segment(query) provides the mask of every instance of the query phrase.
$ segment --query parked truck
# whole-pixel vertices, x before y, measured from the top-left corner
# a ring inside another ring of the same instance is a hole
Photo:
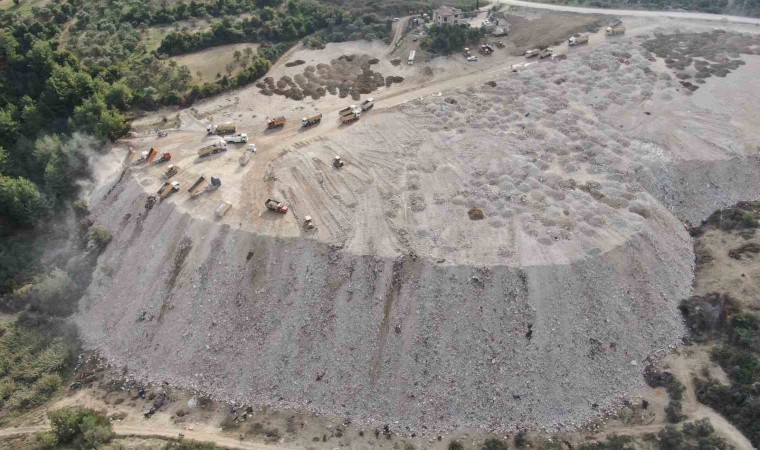
[[[239,163],[241,166],[245,166],[250,161],[251,157],[255,154],[256,150],[256,148],[255,144],[248,144],[248,145],[245,152],[241,155],[239,159]]]
[[[605,32],[607,36],[617,35],[621,35],[625,33],[627,31],[626,30],[625,26],[621,24],[616,24],[618,25],[607,27],[605,31]]]
[[[355,121],[359,119],[362,111],[361,107],[354,105],[352,105],[339,111],[340,120],[343,124],[347,124]]]
[[[146,163],[153,160],[155,157],[158,151],[156,148],[152,148],[148,151],[143,151],[141,154],[140,158],[133,162],[132,161],[132,165],[138,165]]]
[[[207,127],[207,131],[208,135],[221,135],[232,134],[236,132],[236,126],[232,123],[223,124],[219,125],[209,124]]]
[[[589,42],[589,35],[580,35],[576,36],[573,36],[568,39],[568,45],[571,46],[586,44]]]
[[[225,138],[226,143],[247,143],[248,141],[248,135],[245,133],[237,133],[232,135]]]
[[[180,184],[176,181],[168,182],[167,180],[162,186],[157,193],[160,199],[164,199],[180,189]]]
[[[416,50],[412,50],[409,55],[407,63],[409,64],[407,65],[413,65],[415,61],[416,54]]]
[[[531,49],[525,52],[526,59],[527,58],[529,58],[537,56],[542,51],[539,49]]]
[[[206,185],[205,180],[205,176],[203,182],[199,184],[193,192],[191,192],[191,198],[195,198],[205,193],[211,192],[217,189],[221,186],[221,181],[219,178],[211,176],[210,179],[210,184]]]
[[[361,103],[360,106],[362,110],[363,111],[367,111],[373,108],[374,104],[374,98],[368,98],[368,99]]]
[[[284,126],[286,122],[286,118],[283,116],[277,116],[279,117],[271,118],[267,117],[267,129],[269,129],[280,128]]]
[[[172,157],[172,155],[168,152],[164,152],[161,157],[153,161],[154,164],[158,164],[170,161]]]
[[[223,201],[225,202],[220,203],[215,210],[215,216],[219,219],[220,219],[231,209],[232,205],[232,203],[228,201]]]
[[[553,49],[551,48],[547,48],[542,50],[541,50],[538,55],[540,59],[541,59],[552,56],[553,52]]]
[[[320,123],[322,118],[322,115],[323,114],[319,113],[308,117],[304,117],[302,120],[302,127],[309,127]]]
[[[211,155],[226,151],[227,149],[227,144],[224,140],[220,140],[201,148],[198,152],[199,157],[203,158]]]
[[[281,202],[276,200],[270,199],[266,199],[265,205],[269,210],[277,212],[283,214],[287,213],[288,209],[288,206]]]

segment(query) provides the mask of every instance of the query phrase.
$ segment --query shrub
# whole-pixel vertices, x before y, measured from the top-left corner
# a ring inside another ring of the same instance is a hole
[[[52,431],[56,438],[56,442],[60,445],[69,445],[82,448],[93,448],[110,441],[113,436],[112,425],[107,417],[91,409],[85,408],[64,408],[51,411],[48,414],[51,424]]]
[[[504,441],[495,438],[491,438],[486,440],[482,446],[482,450],[508,450],[508,445]]]
[[[448,446],[448,450],[463,450],[464,448],[462,444],[458,441],[457,440],[452,440],[449,444]]]
[[[87,233],[87,239],[88,243],[97,247],[104,247],[111,241],[112,237],[109,231],[103,227],[95,225],[89,228],[89,230]]]
[[[666,407],[665,410],[667,420],[671,423],[677,423],[683,420],[685,417],[682,413],[682,405],[680,401],[671,400]]]

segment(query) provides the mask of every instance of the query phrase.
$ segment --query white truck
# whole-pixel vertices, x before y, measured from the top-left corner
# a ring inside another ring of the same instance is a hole
[[[408,65],[413,65],[415,61],[416,54],[416,50],[412,50],[409,55],[408,60]]]
[[[568,39],[568,45],[571,46],[586,44],[589,42],[589,35],[580,35],[576,36],[573,36]]]
[[[374,105],[374,98],[368,98],[368,99],[361,103],[360,106],[362,110],[363,111],[367,111],[371,109]]]
[[[251,158],[255,153],[256,152],[256,148],[255,144],[248,144],[246,151],[240,156],[239,161],[240,165],[243,166],[247,165]]]
[[[542,51],[539,49],[531,49],[527,51],[526,50],[525,57],[528,58],[538,56],[538,54]]]
[[[237,133],[232,135],[225,138],[226,143],[247,143],[248,141],[248,135],[245,133]]]
[[[361,107],[354,105],[352,105],[339,111],[340,120],[343,124],[347,124],[355,121],[359,119],[362,111]]]
[[[220,135],[232,134],[236,132],[236,126],[232,123],[228,123],[226,124],[217,125],[211,124],[207,125],[207,135],[213,135],[215,134]]]
[[[307,127],[321,123],[322,115],[321,113],[317,113],[317,114],[310,116],[302,118],[302,127]]]

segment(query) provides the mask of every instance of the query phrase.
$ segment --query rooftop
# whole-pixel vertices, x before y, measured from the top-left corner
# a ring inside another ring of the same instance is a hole
[[[441,16],[452,16],[462,14],[463,11],[457,8],[452,7],[444,5],[435,10],[435,13]]]

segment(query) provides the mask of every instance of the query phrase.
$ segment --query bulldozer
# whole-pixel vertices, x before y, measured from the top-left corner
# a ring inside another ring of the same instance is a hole
[[[169,165],[164,175],[165,178],[168,179],[179,173],[180,170],[179,166],[173,165]]]
[[[267,199],[265,203],[266,208],[272,211],[277,212],[281,214],[286,214],[288,210],[288,206],[281,202],[277,200]]]

